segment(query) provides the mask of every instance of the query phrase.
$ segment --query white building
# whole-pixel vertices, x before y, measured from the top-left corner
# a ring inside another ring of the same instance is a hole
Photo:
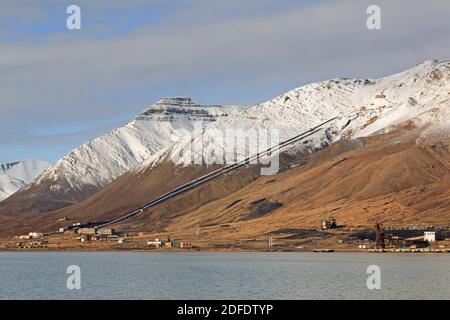
[[[155,239],[155,241],[148,241],[147,244],[148,246],[152,246],[159,247],[163,245],[163,242],[158,239]]]
[[[29,234],[29,238],[31,239],[35,239],[43,237],[43,234],[38,232],[30,232]]]
[[[434,231],[425,231],[424,234],[424,241],[431,242],[435,242],[436,238],[435,233]]]

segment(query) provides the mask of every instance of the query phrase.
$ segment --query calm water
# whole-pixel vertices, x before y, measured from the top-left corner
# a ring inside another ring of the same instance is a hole
[[[450,255],[414,254],[386,254],[286,253],[130,253],[0,253],[0,299],[206,299],[402,299],[450,299]],[[81,269],[81,290],[67,290],[66,285],[66,268],[70,265],[78,265]],[[381,269],[381,290],[368,290],[366,284],[368,265],[378,265]]]

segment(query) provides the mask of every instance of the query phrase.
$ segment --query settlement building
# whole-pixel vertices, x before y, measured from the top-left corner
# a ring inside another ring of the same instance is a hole
[[[157,239],[153,240],[155,241],[148,241],[147,244],[149,246],[159,247],[164,246],[170,248],[184,248],[188,249],[192,248],[192,244],[187,242],[177,241],[165,241]]]
[[[115,230],[111,228],[101,228],[97,230],[97,234],[100,235],[105,235],[109,236],[114,234],[115,232]]]
[[[322,229],[325,230],[337,228],[337,223],[335,219],[334,218],[330,218],[332,219],[329,219],[322,221]]]
[[[436,233],[433,231],[425,231],[424,234],[424,241],[431,242],[435,242],[436,240]]]
[[[29,234],[29,238],[31,239],[35,239],[43,237],[43,233],[35,232],[30,232]]]
[[[167,241],[167,243],[166,241],[164,245],[167,247],[170,247],[171,249],[172,245],[172,242],[171,241]]]
[[[179,247],[184,248],[192,248],[192,244],[187,242],[181,242],[181,246]]]
[[[147,244],[148,246],[152,246],[159,247],[164,245],[164,242],[158,239],[155,239],[155,241],[148,241]]]
[[[96,233],[96,228],[79,228],[78,231],[79,234],[84,235],[95,235]]]

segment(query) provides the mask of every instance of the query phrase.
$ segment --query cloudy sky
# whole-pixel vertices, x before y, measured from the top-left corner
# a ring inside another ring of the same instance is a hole
[[[446,0],[347,0],[326,1],[254,0],[70,0],[2,0],[0,4],[0,162],[37,158],[53,162],[78,145],[126,122],[146,107],[164,96],[190,96],[200,104],[218,104],[249,105],[261,102],[309,82],[339,77],[375,78],[401,71],[427,59],[450,60],[450,1]],[[66,8],[73,3],[81,7],[81,30],[68,30],[66,26]],[[381,30],[370,30],[366,27],[367,7],[376,3],[381,9]]]

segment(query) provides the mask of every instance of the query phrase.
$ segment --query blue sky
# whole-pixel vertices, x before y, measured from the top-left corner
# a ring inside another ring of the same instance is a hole
[[[70,0],[30,0],[26,1],[2,0],[0,7],[0,162],[37,158],[54,162],[76,146],[125,123],[149,105],[164,96],[190,96],[200,104],[226,104],[249,105],[261,102],[306,83],[337,77],[374,78],[401,71],[427,59],[449,60],[450,56],[450,2],[445,0],[421,1],[417,0],[377,1],[354,0],[318,1],[260,0],[129,0]],[[376,3],[381,7],[382,30],[366,29],[366,6]],[[82,30],[66,29],[66,7],[72,4],[80,5],[82,16]]]

